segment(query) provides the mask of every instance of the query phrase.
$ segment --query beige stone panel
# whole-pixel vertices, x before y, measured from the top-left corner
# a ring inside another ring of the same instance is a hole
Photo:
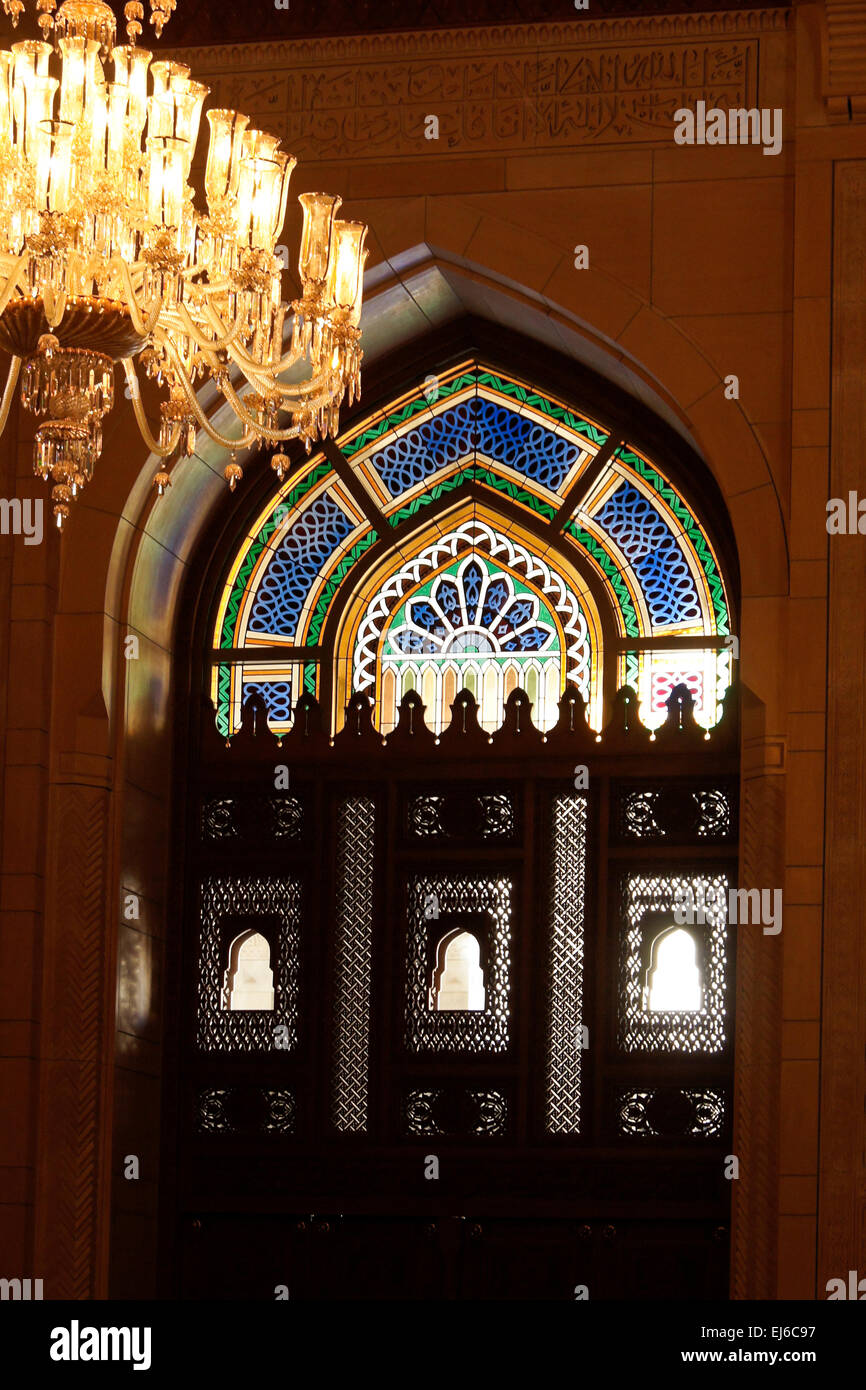
[[[785,896],[786,912],[789,906],[800,905],[816,905],[822,903],[823,893],[822,866],[807,866],[789,865],[785,872]]]
[[[823,858],[824,753],[796,752],[788,750],[787,843],[789,857],[794,863],[819,864]]]
[[[796,7],[791,27],[796,43],[794,70],[794,99],[796,104],[798,156],[805,127],[817,125],[824,128],[827,123],[827,106],[821,90],[823,85],[821,65],[826,37],[826,19],[822,0],[810,0],[810,2]]]
[[[826,448],[829,441],[830,415],[829,410],[818,408],[814,409],[796,409],[791,412],[791,443],[796,448]]]
[[[476,230],[466,249],[467,259],[540,292],[562,260],[562,251],[546,238],[539,237],[498,219],[485,216]],[[586,273],[572,270],[576,276]]]
[[[590,195],[576,191],[538,192],[523,197],[514,194],[473,196],[468,200],[482,212],[552,242],[574,259],[573,247],[579,245],[588,247],[589,265],[612,275],[647,300],[650,292],[651,240],[651,190],[648,186],[595,189]]]
[[[102,612],[59,615],[55,623],[54,640],[54,687],[53,728],[54,746],[60,748],[59,771],[73,774],[84,770],[73,761],[76,753],[105,758],[110,752],[108,719],[101,688],[104,624]],[[92,774],[107,779],[109,770],[107,763]]]
[[[826,596],[827,588],[827,566],[824,560],[807,561],[791,560],[791,597],[797,597]]]
[[[781,1215],[810,1215],[815,1213],[817,1204],[817,1187],[815,1175],[781,1175],[779,1181],[779,1210]]]
[[[778,490],[783,508],[789,507],[791,480],[791,454],[790,423],[787,417],[772,421],[752,421],[751,427],[760,448],[765,458]]]
[[[505,190],[505,160],[500,158],[439,158],[435,156],[398,163],[357,164],[352,167],[344,194],[345,199],[383,198],[439,194],[472,193],[478,190]]]
[[[819,1016],[820,1007],[821,935],[821,911],[819,905],[799,905],[785,901],[782,938],[784,943],[783,976],[783,1016],[787,1019],[813,1019]]]
[[[661,184],[655,191],[653,237],[653,302],[667,315],[779,312],[787,307],[790,278],[790,255],[787,240],[789,221],[785,180],[767,177],[738,183],[724,181]]]
[[[653,152],[653,174],[655,184],[712,182],[721,181],[750,181],[789,176],[793,171],[793,152],[785,148],[783,123],[783,148],[779,155],[764,155],[761,145],[676,145],[672,131],[670,143],[660,144]]]
[[[745,313],[741,315],[685,316],[676,319],[677,326],[695,343],[721,379],[735,373],[739,382],[739,404],[750,420],[779,421],[786,419],[790,397],[790,374],[787,358],[792,319],[788,313],[771,314]]]
[[[822,751],[825,745],[826,726],[822,691],[822,705],[814,711],[792,711],[789,720],[789,747],[796,751]],[[823,662],[820,668],[823,676]]]
[[[40,767],[6,766],[3,787],[4,814],[3,821],[2,865],[5,872],[41,874],[43,870],[44,846],[38,831],[44,819],[45,801],[45,769]]]
[[[801,157],[797,164],[794,196],[795,202],[795,255],[793,291],[795,298],[817,298],[829,296],[832,270],[832,163],[828,160],[815,163],[804,162]]]
[[[781,1069],[781,1108],[780,1171],[801,1174],[817,1172],[818,1148],[818,1126],[819,1072],[817,1059],[783,1061]]]
[[[824,598],[791,600],[788,617],[789,651],[787,666],[788,695],[790,707],[795,710],[821,710],[825,707],[826,687],[826,672],[825,657],[827,633],[827,607]],[[819,777],[823,783],[823,769]]]
[[[19,1059],[35,1057],[38,1051],[38,1020],[0,1019],[0,1056]]]
[[[126,662],[125,706],[128,714],[126,750],[127,754],[126,775],[129,782],[158,799],[164,793],[165,770],[170,756],[171,728],[167,717],[168,695],[171,684],[171,656],[165,650],[141,636],[139,640],[139,659]]]
[[[816,1223],[813,1216],[782,1214],[779,1221],[778,1258],[778,1287],[776,1296],[780,1299],[803,1300],[813,1300],[815,1296],[814,1258],[816,1231]]]
[[[574,152],[562,154],[513,155],[506,160],[506,180],[509,191],[526,189],[599,187],[607,189],[614,184],[636,184],[651,183],[653,179],[653,151],[621,148],[612,159],[609,152]]]
[[[43,903],[43,879],[33,874],[10,872],[2,875],[2,905],[4,911],[21,912],[41,912]]]
[[[32,1201],[33,1179],[33,1171],[31,1167],[0,1166],[0,1190],[4,1195],[4,1206],[8,1204],[28,1204]],[[7,1253],[0,1233],[0,1249]]]
[[[785,28],[769,29],[762,33],[760,45],[759,104],[764,107],[784,107],[786,118],[794,108],[796,95],[794,66],[796,57],[795,38],[795,28],[793,17],[789,16]],[[793,138],[794,132],[786,123],[784,139],[786,144]]]
[[[630,321],[618,339],[620,346],[630,353],[673,393],[684,411],[697,399],[719,386],[719,377],[698,346],[680,328],[678,324],[666,319],[648,307],[643,307]]]
[[[47,769],[49,756],[49,739],[46,731],[39,729],[17,729],[5,731],[5,761],[7,766],[37,766]]]
[[[352,203],[351,219],[366,222],[369,228],[366,244],[370,249],[367,269],[404,251],[425,240],[425,198],[420,197],[403,199],[379,199]],[[340,216],[350,216],[341,209]]]
[[[767,461],[760,447],[755,433],[736,401],[725,399],[722,381],[716,385],[689,408],[688,417],[695,435],[724,495],[729,499],[746,492],[753,492],[770,481],[771,476]],[[741,547],[741,564],[745,560]]]
[[[783,591],[786,586],[784,579],[787,559],[779,514],[779,500],[775,490],[770,483],[727,499],[734,526],[740,556],[743,594],[751,596],[769,596]]]
[[[33,1058],[0,1056],[0,1112],[3,1116],[3,1123],[0,1127],[0,1164],[18,1167],[26,1166],[31,1162],[30,1141],[32,1130],[31,1097],[38,1080],[38,1064]]]
[[[482,214],[469,202],[463,199],[438,196],[425,199],[425,241],[433,248],[447,249],[458,255],[463,255],[482,219]]]
[[[120,858],[122,882],[156,905],[163,905],[167,883],[167,846],[166,827],[169,822],[170,811],[163,797],[151,795],[129,784],[124,790]],[[159,911],[156,923],[142,922],[141,929],[147,931],[159,930],[163,914]]]
[[[794,354],[793,403],[799,409],[827,409],[830,396],[830,303],[828,298],[798,299],[794,305]]]
[[[7,878],[5,874],[0,882],[4,905],[0,918],[0,1016],[7,1019],[38,1019],[40,1015],[40,1003],[36,964],[42,933],[42,919],[39,914],[26,910],[14,911],[5,905]]]
[[[32,1205],[28,1203],[0,1203],[0,1248],[3,1252],[4,1266],[8,1268],[8,1277],[40,1277],[33,1272],[32,1253],[32,1230],[33,1212]],[[45,1296],[50,1296],[48,1289],[43,1289]],[[12,1274],[13,1269],[21,1273]]]
[[[145,1208],[142,1212],[118,1210],[116,1220],[112,1220],[113,1250],[110,1296],[117,1299],[136,1299],[142,1297],[142,1290],[156,1290],[158,1278],[157,1257],[157,1236],[158,1228],[156,1200],[147,1193],[147,1205],[144,1195],[141,1200]],[[124,1184],[128,1187],[145,1187],[144,1182]],[[134,1194],[128,1194],[125,1199],[130,1204],[134,1199]]]
[[[818,1058],[820,1045],[820,1037],[819,1020],[810,1021],[800,1020],[784,1021],[782,1028],[782,1056],[789,1060],[814,1060]]]
[[[51,675],[50,642],[51,628],[47,622],[12,622],[9,627],[9,672],[27,673],[26,678],[10,679],[7,696],[6,721],[9,728],[44,728],[47,723],[47,703],[49,698]]]
[[[10,595],[10,617],[12,621],[41,621],[50,622],[55,608],[55,595],[45,584],[22,584],[16,582],[12,587]]]
[[[803,128],[798,131],[798,167],[806,161],[852,161],[866,159],[866,125],[859,122],[848,124],[835,124],[818,128]]]
[[[121,921],[118,929],[117,946],[118,960],[116,1026],[118,1031],[157,1044],[160,1040],[162,1009],[162,943],[142,928],[150,924],[154,914],[147,911],[147,903],[142,918],[135,922]]]
[[[544,292],[547,301],[568,310],[601,334],[615,341],[628,323],[643,306],[641,298],[601,272],[575,270],[572,257],[563,257],[554,273],[545,281]]]
[[[159,1077],[162,1063],[162,1042],[144,1038],[137,1034],[116,1029],[115,1036],[115,1056],[118,1064],[125,1066],[132,1072],[136,1072],[148,1077]]]
[[[740,620],[740,680],[748,695],[762,703],[762,736],[775,735],[783,728],[787,705],[785,681],[781,672],[782,655],[784,648],[786,597],[744,595]],[[784,746],[780,738],[774,738],[769,748],[758,745],[759,766],[765,765],[764,759],[770,758],[769,766],[782,769],[784,756]],[[744,752],[744,767],[749,768],[748,748]]]

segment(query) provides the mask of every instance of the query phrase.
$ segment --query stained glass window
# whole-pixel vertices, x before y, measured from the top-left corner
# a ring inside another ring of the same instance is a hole
[[[594,693],[590,626],[578,597],[552,568],[523,545],[476,521],[441,538],[391,577],[373,597],[359,628],[354,655],[354,688],[377,690],[380,729],[387,734],[394,726],[400,701],[409,690],[419,691],[426,709],[425,720],[438,734],[450,721],[450,707],[461,688],[470,690],[479,705],[481,726],[493,730],[502,723],[505,700],[514,689],[526,690],[532,703],[534,722],[543,729],[552,726],[558,714],[557,704],[567,679],[577,685],[589,702]]]
[[[694,510],[655,462],[605,424],[524,382],[471,361],[424,380],[385,408],[349,427],[336,442],[355,476],[352,490],[322,453],[301,464],[258,515],[230,568],[215,618],[211,688],[221,733],[235,732],[248,696],[260,695],[275,733],[289,731],[300,695],[328,693],[330,726],[340,728],[349,697],[364,691],[374,694],[377,724],[386,735],[394,726],[400,701],[409,690],[420,693],[428,722],[438,734],[450,721],[450,706],[460,688],[471,690],[488,731],[500,725],[506,697],[518,687],[528,693],[536,726],[550,729],[565,682],[575,683],[589,704],[589,725],[600,730],[606,719],[602,696],[627,683],[636,689],[642,721],[653,730],[665,720],[671,690],[683,683],[693,695],[695,719],[709,729],[717,722],[732,673],[729,600],[713,544]],[[388,538],[399,525],[400,541],[387,551]],[[619,639],[604,652],[602,631]]]

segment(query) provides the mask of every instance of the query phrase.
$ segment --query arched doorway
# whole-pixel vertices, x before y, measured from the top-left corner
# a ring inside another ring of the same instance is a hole
[[[724,1294],[729,1190],[721,1171],[731,1120],[733,950],[723,915],[709,913],[699,929],[697,1008],[657,1009],[643,996],[647,972],[683,884],[695,895],[735,881],[737,737],[729,687],[732,586],[717,557],[724,517],[699,515],[684,489],[612,419],[474,357],[428,372],[380,410],[357,418],[332,449],[301,462],[213,566],[193,666],[214,705],[190,760],[174,1142],[181,1158],[170,1224],[178,1293],[265,1297],[284,1284],[298,1297],[570,1297],[585,1284],[596,1298]],[[246,934],[266,940],[274,976],[273,1008],[228,1010],[220,991],[234,944]],[[436,1008],[444,942],[475,942],[483,1006]]]

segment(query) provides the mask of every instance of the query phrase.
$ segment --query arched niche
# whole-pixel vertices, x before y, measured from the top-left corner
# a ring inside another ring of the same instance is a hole
[[[222,994],[222,1007],[231,1010],[251,1010],[274,1011],[274,978],[271,966],[271,947],[266,937],[253,929],[248,929],[236,936],[230,944]]]
[[[430,989],[430,1009],[437,1012],[456,1011],[484,1011],[486,999],[485,977],[481,962],[481,944],[474,933],[461,927],[445,933],[438,944]]]

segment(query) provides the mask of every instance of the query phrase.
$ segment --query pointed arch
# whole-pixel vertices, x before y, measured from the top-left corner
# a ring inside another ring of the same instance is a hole
[[[315,454],[265,502],[229,566],[212,631],[214,649],[228,655],[214,664],[211,687],[221,732],[233,732],[245,697],[262,694],[275,732],[287,730],[300,694],[314,694],[331,709],[332,726],[339,729],[349,696],[372,688],[384,732],[392,725],[397,703],[408,689],[422,689],[443,710],[447,670],[467,666],[458,687],[474,683],[491,721],[508,692],[506,671],[516,663],[536,690],[537,719],[551,721],[553,688],[576,682],[590,705],[590,723],[600,727],[604,701],[625,682],[636,687],[646,724],[661,724],[669,691],[680,682],[690,686],[701,722],[713,726],[731,676],[729,591],[709,530],[657,462],[629,441],[624,431],[473,357],[415,386],[346,430],[337,443],[345,467],[335,468],[335,450]],[[546,617],[525,625],[523,639],[534,651],[518,652],[520,638],[490,649],[491,628],[460,615],[466,645],[470,634],[501,671],[495,687],[470,658],[444,652],[412,626],[412,602],[437,608],[431,584],[463,584],[461,565],[473,553],[483,585],[510,586]],[[557,633],[546,664],[538,647],[546,627]],[[394,650],[394,636],[400,626],[407,650]]]

